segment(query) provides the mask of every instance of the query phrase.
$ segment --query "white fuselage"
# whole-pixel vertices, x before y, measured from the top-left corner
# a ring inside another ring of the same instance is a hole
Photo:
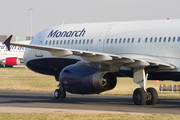
[[[176,71],[180,71],[180,46],[179,48],[180,40],[180,20],[155,20],[153,21],[149,21],[127,22],[121,22],[99,23],[92,23],[61,25],[49,28],[42,31],[35,36],[31,43],[34,44],[46,46],[50,46],[62,48],[76,49],[79,50],[106,53],[118,55],[129,56],[133,56],[137,58],[141,58],[141,56],[145,56],[150,58],[154,58],[171,64],[177,67]],[[24,61],[26,66],[29,61],[47,58],[58,58],[53,56],[49,52],[45,51],[31,49],[27,49],[24,55]],[[70,58],[75,59],[82,60],[82,58],[77,56],[70,56],[64,58]]]

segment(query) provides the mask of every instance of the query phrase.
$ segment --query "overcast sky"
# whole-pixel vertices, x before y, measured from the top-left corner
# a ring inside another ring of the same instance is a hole
[[[21,40],[24,39],[27,34],[30,35],[30,20],[30,13],[29,8],[33,8],[32,16],[33,22],[33,35],[37,34],[37,33],[46,28],[60,24],[63,20],[65,24],[72,23],[82,23],[86,22],[90,23],[95,22],[102,22],[125,21],[130,21],[149,20],[168,19],[166,18],[175,19],[180,19],[180,0],[0,0],[0,34],[14,34],[20,37]]]

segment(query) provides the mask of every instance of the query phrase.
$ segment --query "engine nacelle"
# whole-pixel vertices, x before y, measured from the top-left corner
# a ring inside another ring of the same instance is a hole
[[[84,94],[94,94],[109,90],[113,89],[116,85],[117,81],[116,76],[112,73],[105,71],[101,71],[95,68],[87,66],[79,65],[72,65],[65,67],[61,72],[59,77],[61,78],[59,79],[62,87],[67,91],[71,93]]]
[[[15,57],[10,57],[5,59],[7,60],[5,61],[6,65],[19,65],[20,63],[20,62],[19,58]]]

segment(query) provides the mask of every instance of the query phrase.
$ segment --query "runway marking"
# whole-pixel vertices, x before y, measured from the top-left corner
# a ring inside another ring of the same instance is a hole
[[[119,114],[130,114],[145,115],[149,115],[146,113],[141,113],[129,112],[125,112],[109,111],[105,111],[89,110],[85,110],[69,109],[58,109],[42,108],[33,108],[17,107],[0,107],[0,113],[53,113],[51,112],[56,113],[61,113],[59,112],[66,113],[76,113],[80,114],[85,113],[98,113],[96,114],[104,113]]]

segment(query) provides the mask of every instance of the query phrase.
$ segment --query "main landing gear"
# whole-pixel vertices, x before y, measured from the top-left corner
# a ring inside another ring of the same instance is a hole
[[[62,99],[66,98],[66,92],[61,86],[57,86],[60,88],[58,90],[57,88],[54,92],[54,97],[57,99],[62,98]]]
[[[150,105],[154,105],[156,104],[158,100],[158,96],[157,92],[154,88],[150,88],[146,89],[146,83],[148,75],[149,74],[145,73],[144,69],[134,69],[134,77],[133,79],[135,83],[139,84],[141,88],[138,88],[134,90],[133,97],[134,104],[139,105],[146,105],[144,104]]]
[[[144,104],[151,105],[155,105],[157,103],[158,97],[157,91],[153,88],[148,88],[146,93],[143,88],[139,88],[135,89],[135,90],[133,94],[133,98],[134,104],[139,105],[146,105]]]

